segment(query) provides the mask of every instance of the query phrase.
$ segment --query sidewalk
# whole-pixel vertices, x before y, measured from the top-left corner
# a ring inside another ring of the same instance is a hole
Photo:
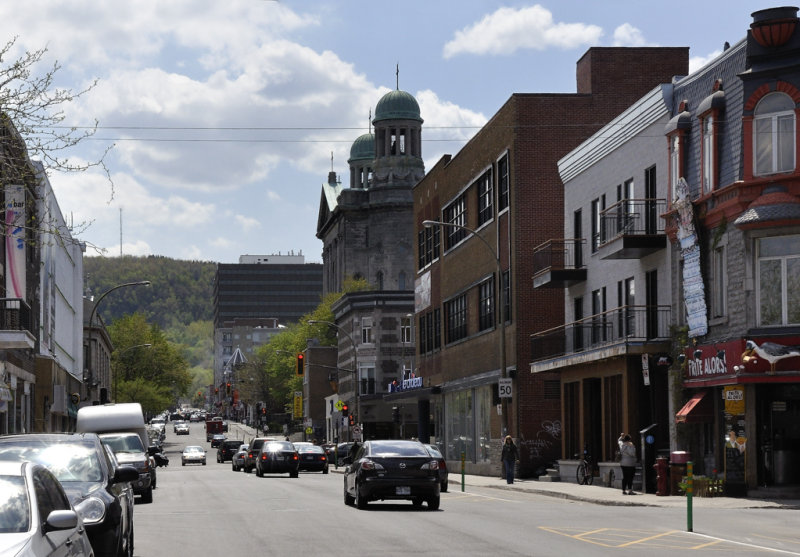
[[[618,489],[594,485],[580,485],[568,482],[540,482],[535,479],[516,479],[513,484],[507,484],[504,479],[497,477],[470,475],[464,475],[464,492],[468,493],[471,487],[479,487],[520,492],[611,506],[637,506],[687,508],[687,501],[685,496],[659,496],[652,494],[625,495]],[[739,498],[725,497],[692,497],[692,508],[740,509],[751,508],[771,508],[800,509],[800,500]],[[462,488],[462,474],[451,471],[449,478],[449,492],[460,492]],[[240,428],[245,435],[252,437],[256,432],[253,428],[232,422],[230,426]],[[331,467],[330,472],[343,473],[344,467]]]

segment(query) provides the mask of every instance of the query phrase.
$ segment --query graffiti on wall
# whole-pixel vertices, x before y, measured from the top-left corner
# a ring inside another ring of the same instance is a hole
[[[561,422],[558,420],[546,420],[541,423],[540,428],[535,437],[531,439],[524,439],[520,440],[521,452],[531,460],[543,458],[546,454],[556,443],[560,444],[561,428]]]

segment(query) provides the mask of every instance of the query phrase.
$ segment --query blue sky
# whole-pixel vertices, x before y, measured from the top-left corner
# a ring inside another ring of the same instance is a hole
[[[114,188],[100,171],[77,174],[52,173],[50,179],[64,215],[74,223],[77,237],[88,244],[86,256],[151,255],[230,263],[243,254],[303,253],[307,262],[321,262],[322,244],[315,236],[321,186],[332,168],[347,183],[349,148],[355,138],[368,131],[369,115],[382,95],[396,86],[396,68],[399,64],[399,87],[417,97],[423,118],[423,158],[428,169],[445,153],[454,153],[516,92],[575,92],[575,62],[592,46],[689,46],[692,70],[721,53],[725,40],[733,44],[746,36],[753,11],[784,4],[752,0],[650,2],[646,0],[518,1],[441,0],[390,2],[379,0],[105,0],[30,0],[0,3],[0,18],[8,40],[17,37],[13,53],[47,47],[47,62],[58,61],[57,85],[78,90],[97,78],[97,87],[66,108],[65,123],[82,127],[100,121],[97,135],[68,154],[78,160],[92,160],[112,144],[107,160]]]

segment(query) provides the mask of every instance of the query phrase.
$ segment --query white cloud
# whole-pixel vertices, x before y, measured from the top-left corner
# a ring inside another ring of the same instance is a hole
[[[636,47],[655,46],[655,45],[647,43],[642,32],[637,28],[628,23],[624,23],[615,29],[613,35],[613,46],[618,47]]]
[[[261,227],[261,223],[257,219],[251,218],[241,215],[236,215],[234,218],[235,222],[245,231],[249,231]]]
[[[690,56],[689,63],[689,72],[692,73],[696,71],[701,68],[709,62],[722,54],[722,50],[716,50],[706,56]]]
[[[480,21],[455,33],[454,38],[445,44],[443,51],[444,58],[448,59],[460,54],[478,54],[507,55],[521,49],[545,50],[552,47],[564,49],[571,49],[597,42],[602,35],[602,29],[598,26],[579,23],[554,23],[551,11],[539,5],[517,9],[503,7],[486,16]]]

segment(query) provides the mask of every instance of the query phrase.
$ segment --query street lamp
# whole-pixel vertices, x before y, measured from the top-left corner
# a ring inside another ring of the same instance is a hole
[[[148,286],[152,283],[149,281],[138,281],[136,282],[122,283],[111,288],[99,296],[99,297],[95,302],[90,312],[88,342],[89,347],[88,354],[89,360],[87,368],[89,372],[88,377],[90,383],[94,381],[94,376],[93,339],[93,320],[99,304],[107,295],[116,290],[124,287],[137,286]]]
[[[502,298],[502,271],[501,260],[496,249],[484,238],[473,229],[465,226],[453,223],[431,220],[425,220],[421,223],[426,229],[436,225],[449,227],[463,230],[480,240],[487,248],[495,259],[497,275],[497,300],[500,310],[501,333],[500,336],[500,366],[501,378],[506,379],[508,376],[506,362],[506,327],[505,302]],[[508,406],[506,397],[501,397],[501,430],[501,438],[508,434]]]
[[[150,343],[145,343],[131,346],[121,351],[117,354],[117,358],[121,359],[122,355],[131,350],[138,348],[148,348],[153,345]],[[117,402],[117,384],[118,380],[119,372],[114,372],[113,391],[113,398],[114,402]]]
[[[353,348],[353,366],[354,382],[355,386],[354,390],[355,398],[355,423],[360,425],[360,399],[357,354],[357,346],[354,338],[351,334],[338,324],[324,320],[309,320],[308,324],[325,324],[336,328],[347,336],[351,343]]]

